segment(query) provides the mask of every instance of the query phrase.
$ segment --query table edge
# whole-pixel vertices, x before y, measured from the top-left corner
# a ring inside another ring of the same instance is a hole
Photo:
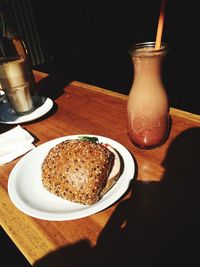
[[[82,82],[75,80],[69,83],[71,84],[68,85],[71,85],[84,88],[85,89],[95,91],[100,91],[105,94],[121,99],[127,101],[128,97],[129,96],[121,93],[120,93],[107,89],[93,85]],[[177,116],[183,118],[188,119],[195,122],[200,122],[200,115],[186,111],[182,110],[172,107],[170,107],[170,114],[174,116]],[[47,77],[50,75],[47,73],[42,72],[35,70],[32,71],[37,75],[41,76],[43,78]]]

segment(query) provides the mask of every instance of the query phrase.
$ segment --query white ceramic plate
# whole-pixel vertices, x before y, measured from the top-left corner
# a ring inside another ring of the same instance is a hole
[[[38,108],[37,108],[31,113],[26,115],[20,116],[14,115],[11,110],[9,105],[8,102],[4,103],[0,105],[0,123],[5,124],[18,124],[28,122],[39,118],[45,114],[51,109],[53,105],[53,101],[49,98],[41,97],[43,96],[38,96],[38,99],[41,103]]]
[[[69,139],[74,139],[82,135],[73,135],[71,136],[67,136],[52,140],[39,146],[25,155],[14,167],[10,174],[8,182],[8,192],[12,201],[19,210],[33,217],[41,219],[57,221],[70,220],[85,217],[98,212],[106,208],[115,202],[125,193],[129,186],[130,182],[134,178],[135,168],[134,159],[128,150],[121,144],[111,139],[101,136],[96,136],[99,140],[101,142],[109,144],[119,152],[123,159],[124,167],[122,174],[117,182],[103,197],[103,198],[93,205],[84,205],[71,202],[56,196],[45,189],[42,184],[41,177],[41,165],[49,150],[54,146],[64,140]],[[95,136],[86,134],[84,136]]]

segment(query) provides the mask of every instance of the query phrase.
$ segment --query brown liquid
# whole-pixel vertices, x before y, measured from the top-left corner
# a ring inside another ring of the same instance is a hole
[[[153,48],[146,47],[144,48],[140,48],[132,52],[132,58],[134,66],[134,78],[127,105],[128,121],[128,134],[132,142],[137,146],[148,149],[159,146],[165,141],[168,134],[169,124],[169,109],[168,98],[162,81],[161,72],[161,66],[163,57],[165,53],[164,51],[158,51]]]
[[[139,116],[134,119],[132,123],[132,127],[129,127],[129,131],[128,134],[130,138],[135,145],[140,147],[143,148],[150,148],[158,146],[163,143],[167,135],[168,131],[168,120],[169,122],[168,116],[156,117],[145,117]]]
[[[20,58],[6,62],[0,62],[0,80],[2,87],[5,92],[8,101],[10,105],[10,106],[15,113],[19,115],[27,114],[33,111],[34,108],[30,90],[31,84],[31,80],[30,82],[29,78],[26,62],[24,58],[25,57],[20,57]]]

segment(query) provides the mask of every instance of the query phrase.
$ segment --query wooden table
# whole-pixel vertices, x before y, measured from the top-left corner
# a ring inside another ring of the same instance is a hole
[[[187,260],[186,255],[190,255],[190,263],[196,253],[193,244],[199,233],[199,227],[200,179],[199,171],[200,161],[200,116],[179,110],[171,108],[172,126],[169,137],[165,144],[158,148],[151,150],[143,150],[135,147],[128,138],[126,124],[126,106],[127,96],[79,82],[74,81],[64,86],[59,78],[49,76],[39,72],[35,72],[36,81],[39,92],[52,98],[54,102],[54,107],[50,112],[38,120],[20,125],[35,136],[36,146],[53,139],[63,136],[87,133],[109,137],[121,143],[132,153],[136,163],[136,173],[130,188],[122,198],[110,207],[94,215],[79,219],[67,221],[50,221],[33,218],[23,213],[15,207],[8,196],[7,187],[9,174],[19,159],[0,167],[0,224],[30,263],[35,266],[90,266],[96,261],[95,265],[110,266],[111,262],[115,266],[126,266],[131,261],[133,266],[163,266],[170,266],[170,260],[174,257],[180,264],[180,259]],[[0,134],[16,126],[0,124]]]

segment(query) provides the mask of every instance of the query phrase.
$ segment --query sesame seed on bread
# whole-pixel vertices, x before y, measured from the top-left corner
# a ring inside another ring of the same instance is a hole
[[[107,180],[113,166],[115,155],[105,146],[96,142],[85,140],[74,139],[64,141],[58,144],[51,149],[45,158],[42,164],[42,182],[44,187],[53,194],[70,201],[87,205],[90,205],[97,202],[102,197],[104,193],[108,191],[108,187],[106,190]]]

